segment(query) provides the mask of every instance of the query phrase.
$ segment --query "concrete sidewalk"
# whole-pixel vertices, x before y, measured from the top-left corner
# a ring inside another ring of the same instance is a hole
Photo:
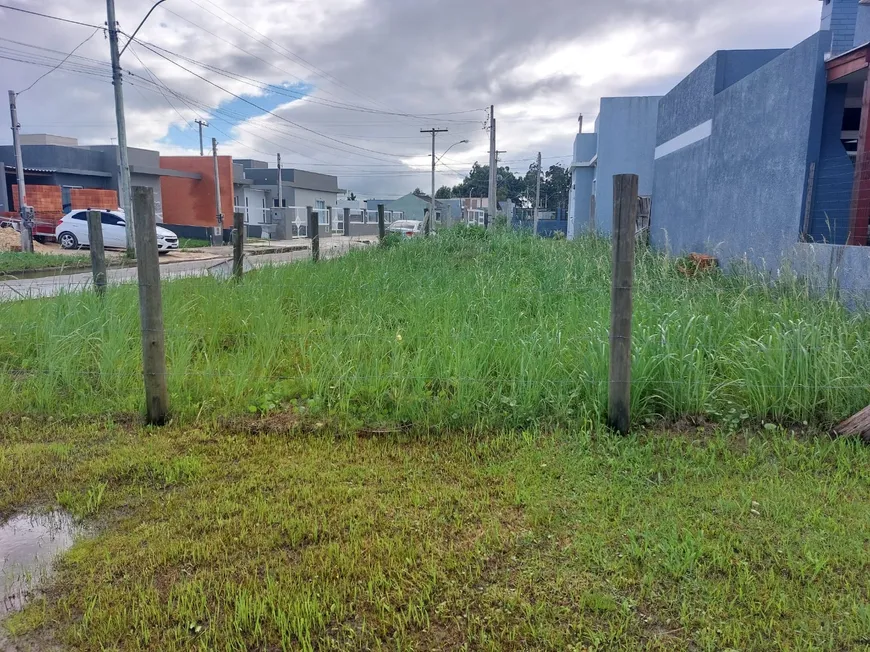
[[[0,281],[0,302],[54,296],[62,293],[86,290],[92,285],[92,276],[90,271],[71,274],[63,274],[38,278]],[[271,265],[287,264],[310,259],[310,241],[295,240],[286,242],[272,242],[265,246],[253,246],[246,248],[246,262],[255,268]],[[210,269],[232,261],[232,247],[216,247],[206,250],[215,254],[207,257],[180,262],[168,261],[160,266],[161,280],[208,275]],[[325,258],[340,256],[354,248],[369,246],[373,239],[359,238],[331,237],[321,241],[321,255]],[[136,267],[109,269],[107,282],[111,285],[136,282],[138,275]]]

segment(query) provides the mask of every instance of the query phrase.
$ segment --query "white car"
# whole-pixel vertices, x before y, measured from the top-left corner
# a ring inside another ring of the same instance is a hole
[[[414,220],[399,220],[390,224],[387,230],[390,233],[394,233],[402,235],[404,237],[415,237],[421,235],[423,228],[423,222]]]
[[[63,249],[75,249],[85,246],[89,246],[89,239],[87,218],[88,210],[74,210],[63,217],[58,223],[55,230],[56,239]],[[115,248],[122,249],[126,247],[126,227],[124,211],[112,211],[100,210],[104,244],[105,248]],[[178,248],[179,244],[177,235],[170,230],[157,226],[156,230],[158,250],[161,254]]]

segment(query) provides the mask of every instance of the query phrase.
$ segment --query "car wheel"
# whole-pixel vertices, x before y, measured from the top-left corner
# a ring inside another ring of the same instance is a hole
[[[67,232],[63,232],[58,236],[58,240],[62,248],[67,250],[76,249],[79,247],[79,243],[76,237],[73,233]]]

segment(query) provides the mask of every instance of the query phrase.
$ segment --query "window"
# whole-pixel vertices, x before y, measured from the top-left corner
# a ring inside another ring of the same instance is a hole
[[[442,214],[441,211],[437,211],[436,209],[435,217],[436,215],[435,220],[436,222],[440,222],[442,218]]]
[[[103,212],[101,215],[101,223],[104,225],[108,225],[115,226],[124,224],[122,220],[117,216],[111,213]]]
[[[324,209],[325,207],[325,201],[321,200],[316,200],[315,203],[315,208],[318,209]]]
[[[87,219],[87,211],[79,211],[79,212],[72,215],[71,219],[86,221]]]
[[[273,203],[273,207],[278,208],[279,206],[279,202],[277,198],[274,198]]]

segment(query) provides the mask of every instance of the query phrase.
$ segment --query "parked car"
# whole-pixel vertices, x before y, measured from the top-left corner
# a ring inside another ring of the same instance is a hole
[[[391,223],[387,230],[390,233],[396,233],[404,236],[405,237],[415,237],[421,235],[423,230],[423,221],[407,220],[400,220]]]
[[[87,210],[74,210],[64,216],[56,226],[55,235],[62,248],[67,249],[75,249],[89,245]],[[105,248],[113,248],[122,249],[126,247],[126,223],[123,211],[104,211],[100,211],[104,244]],[[179,247],[178,237],[175,233],[167,229],[157,226],[156,230],[158,249],[159,253],[166,253]]]

